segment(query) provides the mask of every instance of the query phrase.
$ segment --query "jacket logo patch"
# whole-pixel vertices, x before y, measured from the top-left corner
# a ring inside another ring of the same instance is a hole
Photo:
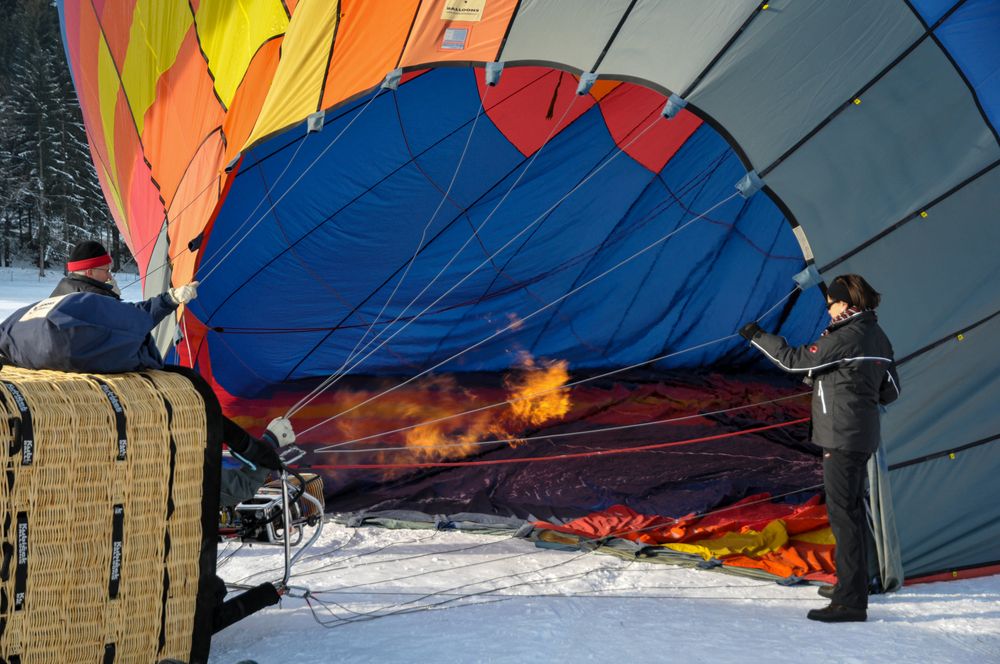
[[[818,345],[814,344],[808,347],[808,349],[810,353],[817,353],[818,351]]]

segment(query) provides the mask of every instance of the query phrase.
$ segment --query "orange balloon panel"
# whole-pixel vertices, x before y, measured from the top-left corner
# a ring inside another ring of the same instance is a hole
[[[221,132],[216,130],[205,139],[187,167],[176,193],[174,204],[168,209],[168,236],[170,240],[173,284],[182,284],[192,281],[197,264],[198,252],[188,250],[188,244],[201,233],[205,219],[210,218],[219,200],[223,175],[218,172],[217,165],[222,157],[224,150]]]
[[[147,164],[141,144],[135,130],[132,114],[126,103],[124,92],[119,90],[115,112],[114,133],[112,139],[114,143],[114,162],[117,166],[119,186],[129,224],[133,253],[149,238],[153,237],[157,234],[164,215],[163,205]]]
[[[435,0],[422,3],[401,60],[401,65],[405,67],[436,62],[456,61],[465,62],[473,61],[478,62],[494,61],[498,52],[517,3],[515,0],[471,0],[464,4],[473,8],[465,15],[446,11],[448,7],[457,4],[449,0]]]
[[[406,40],[415,10],[419,3],[415,0],[407,0],[394,3],[394,12],[386,12],[380,4],[362,0],[344,0],[341,4],[341,16],[323,95],[322,107],[326,108],[355,95],[379,83],[388,72],[396,68],[400,53]]]
[[[213,90],[213,82],[200,58],[197,36],[193,28],[185,38],[175,63],[158,81],[154,103],[147,112],[144,124],[143,142],[147,156],[153,166],[153,175],[160,187],[161,195],[169,209],[180,181],[188,168],[190,159],[206,136],[217,131],[224,118],[224,111]],[[199,108],[199,113],[190,113],[191,108]]]
[[[280,51],[283,38],[276,38],[263,43],[250,63],[243,81],[237,90],[223,123],[223,131],[227,139],[226,152],[223,164],[227,164],[241,151],[253,129],[268,91],[280,58]]]

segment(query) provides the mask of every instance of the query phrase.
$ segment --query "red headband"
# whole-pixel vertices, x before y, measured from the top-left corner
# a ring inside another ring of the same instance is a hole
[[[111,264],[112,261],[109,255],[105,254],[92,258],[69,262],[67,264],[67,270],[71,272],[78,272]]]

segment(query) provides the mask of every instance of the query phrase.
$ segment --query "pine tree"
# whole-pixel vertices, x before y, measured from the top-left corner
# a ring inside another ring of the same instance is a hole
[[[7,54],[0,65],[0,217],[3,235],[3,259],[6,264],[15,256],[36,261],[42,274],[47,263],[62,263],[75,243],[83,239],[94,239],[104,236],[113,224],[93,164],[85,130],[62,46],[57,12],[49,0],[0,0],[0,24],[0,54]]]

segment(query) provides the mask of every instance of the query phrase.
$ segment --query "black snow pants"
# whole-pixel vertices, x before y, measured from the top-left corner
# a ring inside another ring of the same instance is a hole
[[[866,610],[868,602],[867,532],[868,526],[864,501],[867,476],[867,461],[871,455],[867,453],[833,449],[825,449],[823,456],[823,471],[827,510],[832,531],[836,540],[835,561],[838,581],[832,599],[833,603]]]

